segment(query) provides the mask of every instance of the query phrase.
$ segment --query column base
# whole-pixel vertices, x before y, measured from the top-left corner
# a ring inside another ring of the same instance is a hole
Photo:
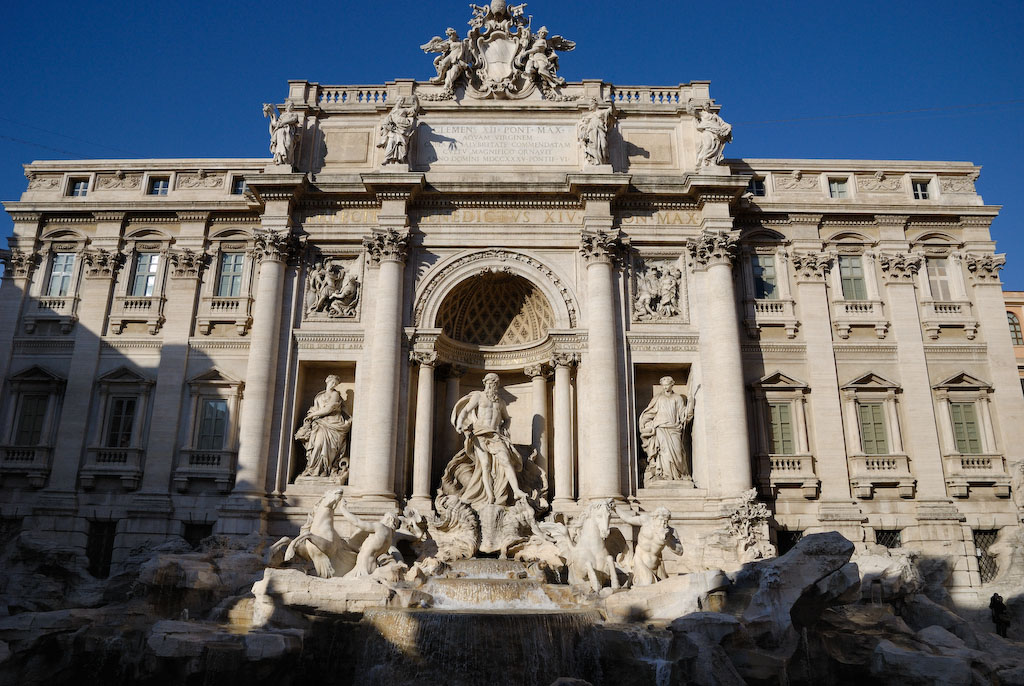
[[[433,500],[428,496],[418,496],[414,495],[408,499],[407,505],[418,511],[420,514],[425,515],[429,514],[433,512]]]

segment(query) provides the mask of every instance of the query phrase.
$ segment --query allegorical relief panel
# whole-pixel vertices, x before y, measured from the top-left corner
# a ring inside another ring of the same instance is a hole
[[[632,284],[632,322],[676,322],[689,320],[686,303],[684,271],[681,266],[679,259],[637,258],[634,262]]]
[[[348,318],[355,318],[358,314],[358,308],[362,293],[361,266],[361,258],[348,259],[335,256],[321,256],[314,259],[308,267],[305,290],[303,311],[305,320],[328,320]]]

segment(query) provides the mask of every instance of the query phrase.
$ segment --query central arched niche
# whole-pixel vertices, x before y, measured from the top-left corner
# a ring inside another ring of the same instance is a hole
[[[467,279],[452,289],[440,306],[435,324],[448,337],[455,341],[475,346],[502,346],[523,345],[543,340],[555,323],[555,316],[549,303],[541,291],[527,279],[513,274],[488,272]]]

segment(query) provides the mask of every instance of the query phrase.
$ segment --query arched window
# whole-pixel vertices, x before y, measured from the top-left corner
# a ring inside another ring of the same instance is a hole
[[[1007,316],[1013,345],[1024,345],[1024,336],[1019,318],[1013,312],[1007,312]]]

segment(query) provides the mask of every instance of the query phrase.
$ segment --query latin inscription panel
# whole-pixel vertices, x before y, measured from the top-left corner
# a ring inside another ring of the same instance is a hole
[[[413,164],[419,167],[431,167],[444,165],[461,166],[541,166],[570,167],[579,165],[579,153],[574,125],[501,124],[421,124],[416,135],[416,157]]]

